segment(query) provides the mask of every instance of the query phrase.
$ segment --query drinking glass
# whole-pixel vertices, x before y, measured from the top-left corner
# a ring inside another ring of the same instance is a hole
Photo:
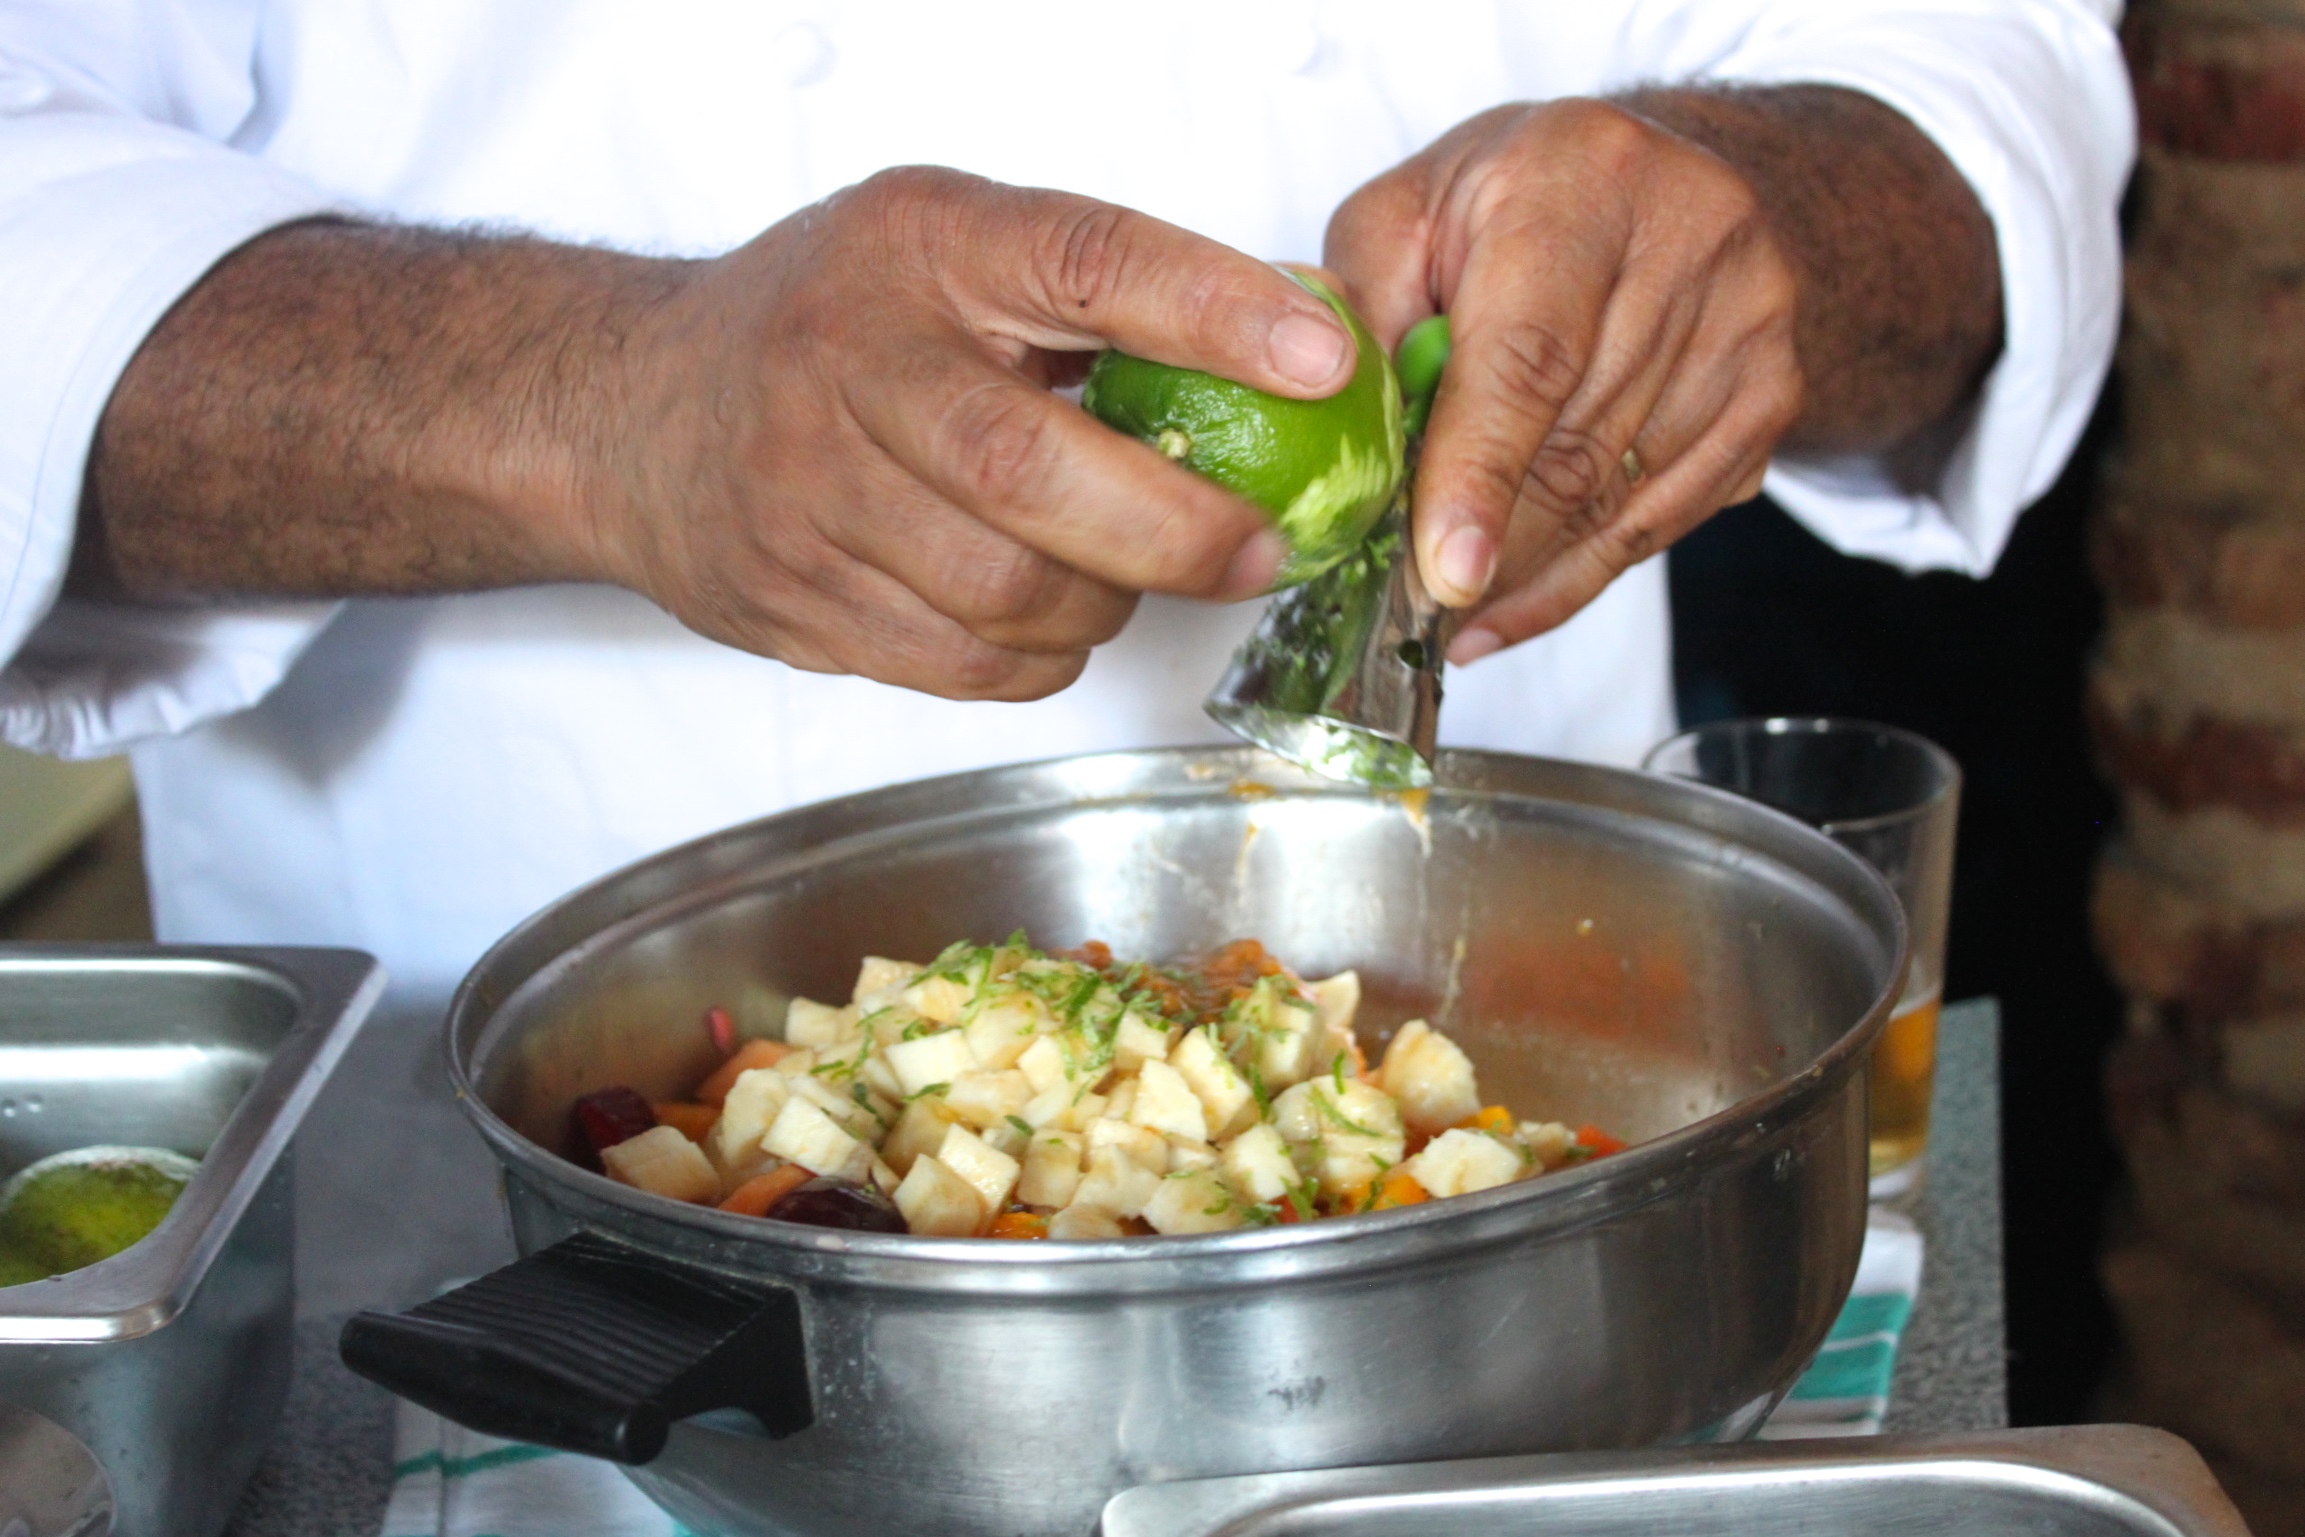
[[[1729,789],[1801,818],[1870,862],[1886,879],[1902,903],[1910,935],[1911,959],[1904,990],[1872,1054],[1870,1078],[1870,1163],[1874,1197],[1902,1195],[1917,1182],[1927,1140],[1961,776],[1954,759],[1935,743],[1909,731],[1853,718],[1740,718],[1701,726],[1657,745],[1642,766]]]

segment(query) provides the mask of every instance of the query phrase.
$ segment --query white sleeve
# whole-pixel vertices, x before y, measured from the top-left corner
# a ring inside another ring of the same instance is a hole
[[[1997,234],[2004,299],[2004,348],[1973,408],[1915,470],[1866,456],[1828,460],[1780,455],[1765,488],[1793,516],[1841,549],[1914,569],[1945,568],[1981,576],[1991,569],[2021,512],[2053,484],[2083,430],[2109,366],[2119,321],[2121,261],[2116,209],[2135,152],[2135,116],[2116,36],[2117,0],[1652,0],[1629,22],[1621,63],[1629,78],[1842,86],[1869,94],[1901,112],[1940,147],[1977,194]]]
[[[333,609],[310,603],[177,611],[106,609],[59,600],[81,496],[84,464],[105,402],[137,347],[174,302],[223,256],[263,230],[342,206],[321,189],[223,145],[256,105],[252,63],[257,0],[0,0],[0,360],[0,717],[0,739],[64,756],[94,756],[252,704],[280,678]]]

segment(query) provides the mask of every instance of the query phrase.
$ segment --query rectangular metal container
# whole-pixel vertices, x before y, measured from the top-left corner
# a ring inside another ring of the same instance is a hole
[[[104,1467],[113,1487],[116,1537],[211,1537],[225,1525],[277,1422],[288,1384],[294,1300],[291,1136],[384,986],[380,967],[359,952],[323,949],[0,945],[0,1175],[57,1151],[101,1143],[162,1146],[202,1158],[201,1168],[158,1229],[122,1254],[68,1275],[0,1290],[0,1402],[38,1412],[81,1437]]]
[[[1665,1451],[1500,1458],[1175,1482],[1130,1489],[1107,1503],[1100,1537],[1524,1537],[1975,1537],[2248,1537],[2247,1529],[2194,1449],[2174,1435],[2137,1426],[2103,1425],[1978,1433],[1696,1447]]]

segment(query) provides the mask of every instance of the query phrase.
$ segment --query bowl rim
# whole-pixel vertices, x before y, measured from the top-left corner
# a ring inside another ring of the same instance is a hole
[[[1229,1232],[1045,1243],[846,1232],[725,1213],[641,1191],[586,1170],[518,1132],[485,1102],[471,1065],[501,1041],[500,1016],[536,976],[607,936],[762,879],[759,859],[667,884],[669,872],[712,862],[715,850],[776,840],[787,855],[816,854],[960,821],[1082,804],[1224,795],[1346,797],[1371,793],[1305,773],[1253,748],[1194,746],[1069,755],[909,781],[800,806],[708,834],[622,867],[555,900],[509,931],[478,960],[455,991],[441,1026],[452,1088],[462,1108],[509,1173],[578,1223],[640,1238],[675,1256],[748,1276],[767,1273],[935,1290],[1069,1293],[1247,1284],[1418,1261],[1437,1243],[1477,1245],[1575,1228],[1663,1198],[1705,1174],[1720,1152],[1774,1140],[1858,1069],[1898,997],[1909,953],[1906,926],[1894,893],[1868,863],[1801,821],[1739,795],[1669,775],[1486,751],[1442,752],[1431,797],[1571,800],[1607,813],[1640,815],[1642,802],[1683,808],[1682,829],[1712,833],[1852,898],[1853,918],[1891,940],[1885,979],[1865,1012],[1804,1067],[1721,1109],[1611,1157],[1537,1179],[1393,1210]],[[965,807],[934,816],[890,818],[888,811],[935,805],[963,789],[973,792]],[[553,930],[575,915],[599,916],[573,943],[558,943]],[[1583,795],[1541,794],[1522,783],[1530,777]]]

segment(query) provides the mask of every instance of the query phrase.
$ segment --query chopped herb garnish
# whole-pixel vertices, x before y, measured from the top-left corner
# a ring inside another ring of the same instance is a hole
[[[1260,1119],[1271,1120],[1273,1115],[1272,1100],[1259,1069],[1253,1061],[1246,1065],[1246,1076],[1253,1098],[1259,1109]]]
[[[1019,1116],[1011,1114],[1005,1117],[1007,1123],[1014,1129],[1028,1138],[1033,1134],[1033,1127]]]
[[[1316,1088],[1311,1094],[1318,1110],[1341,1128],[1356,1135],[1375,1138],[1387,1135],[1375,1129],[1355,1122],[1345,1116],[1339,1107],[1326,1095]]]
[[[907,1103],[929,1096],[946,1094],[952,1086],[949,1082],[938,1082],[926,1086],[905,1098]]]

